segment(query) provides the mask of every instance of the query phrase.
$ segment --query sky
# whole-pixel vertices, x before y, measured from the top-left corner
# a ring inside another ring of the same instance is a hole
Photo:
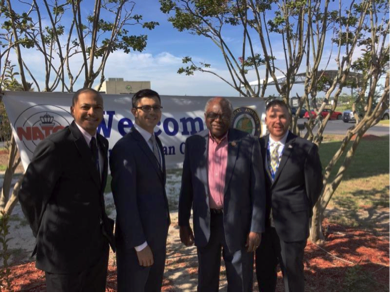
[[[218,78],[210,74],[197,72],[191,76],[181,75],[176,72],[182,65],[182,57],[191,56],[194,61],[202,62],[211,64],[213,70],[229,80],[229,73],[222,57],[220,49],[208,39],[202,36],[192,35],[186,31],[182,32],[177,31],[168,21],[169,16],[160,11],[160,5],[158,0],[135,0],[136,4],[134,13],[143,15],[143,21],[157,21],[160,25],[150,31],[137,26],[130,26],[131,34],[148,34],[148,44],[144,52],[132,52],[128,54],[121,51],[114,52],[109,57],[105,72],[106,78],[123,78],[127,81],[151,81],[151,88],[163,95],[189,95],[194,96],[198,95],[213,96],[239,96],[238,92]],[[241,38],[242,32],[235,27],[225,31],[226,37],[225,39],[234,53],[238,58],[241,54]],[[38,76],[38,80],[43,80],[44,69],[38,53],[30,50],[28,54],[28,61],[33,72]],[[282,44],[279,39],[271,39],[275,55],[282,64],[283,57]],[[94,0],[84,0],[84,7],[89,13],[93,11]],[[327,46],[324,53],[323,68],[325,67],[332,48]],[[293,88],[292,95],[303,95],[303,88],[300,84]],[[265,95],[274,95],[278,92],[270,85]],[[335,62],[332,58],[328,65],[328,69],[335,69]],[[248,80],[254,80],[255,76],[252,71],[247,76]],[[254,47],[259,48],[259,42],[254,40]],[[81,82],[77,84],[81,86]]]

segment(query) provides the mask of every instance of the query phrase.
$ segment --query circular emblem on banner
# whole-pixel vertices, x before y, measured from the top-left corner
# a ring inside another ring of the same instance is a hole
[[[250,108],[246,107],[239,107],[233,111],[233,118],[232,122],[233,128],[235,128],[246,132],[258,137],[261,135],[261,123],[258,115],[256,111]]]
[[[69,112],[58,106],[48,105],[35,105],[24,110],[16,119],[14,123],[14,126],[18,139],[25,145],[26,149],[32,153],[40,142],[50,135],[60,130],[69,125],[73,118]]]

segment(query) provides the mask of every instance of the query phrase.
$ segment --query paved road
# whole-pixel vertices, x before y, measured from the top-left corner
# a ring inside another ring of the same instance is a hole
[[[348,128],[353,127],[355,123],[345,123],[341,120],[330,120],[328,122],[324,132],[326,134],[335,134],[342,135],[346,134]],[[389,127],[387,126],[374,126],[367,131],[367,135],[368,134],[379,136],[382,136],[389,135]],[[306,119],[299,119],[297,123],[302,124],[308,120]]]

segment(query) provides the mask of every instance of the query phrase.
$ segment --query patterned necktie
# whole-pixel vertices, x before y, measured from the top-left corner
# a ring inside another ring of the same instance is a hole
[[[271,154],[270,163],[272,178],[275,179],[275,175],[279,166],[279,148],[281,145],[280,143],[276,143],[273,150]]]
[[[94,138],[93,136],[90,142],[90,147],[92,155],[93,160],[95,163],[97,169],[100,173],[99,164],[99,158],[97,145],[95,136]]]
[[[161,167],[160,155],[158,150],[158,146],[154,135],[152,135],[149,140],[152,145],[153,152],[157,160],[157,161]]]

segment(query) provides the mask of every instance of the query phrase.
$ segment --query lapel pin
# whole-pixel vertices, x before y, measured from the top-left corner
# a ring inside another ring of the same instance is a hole
[[[234,148],[236,145],[237,145],[235,141],[232,141],[231,144]]]
[[[288,145],[288,148],[291,149],[294,147],[292,145]]]

